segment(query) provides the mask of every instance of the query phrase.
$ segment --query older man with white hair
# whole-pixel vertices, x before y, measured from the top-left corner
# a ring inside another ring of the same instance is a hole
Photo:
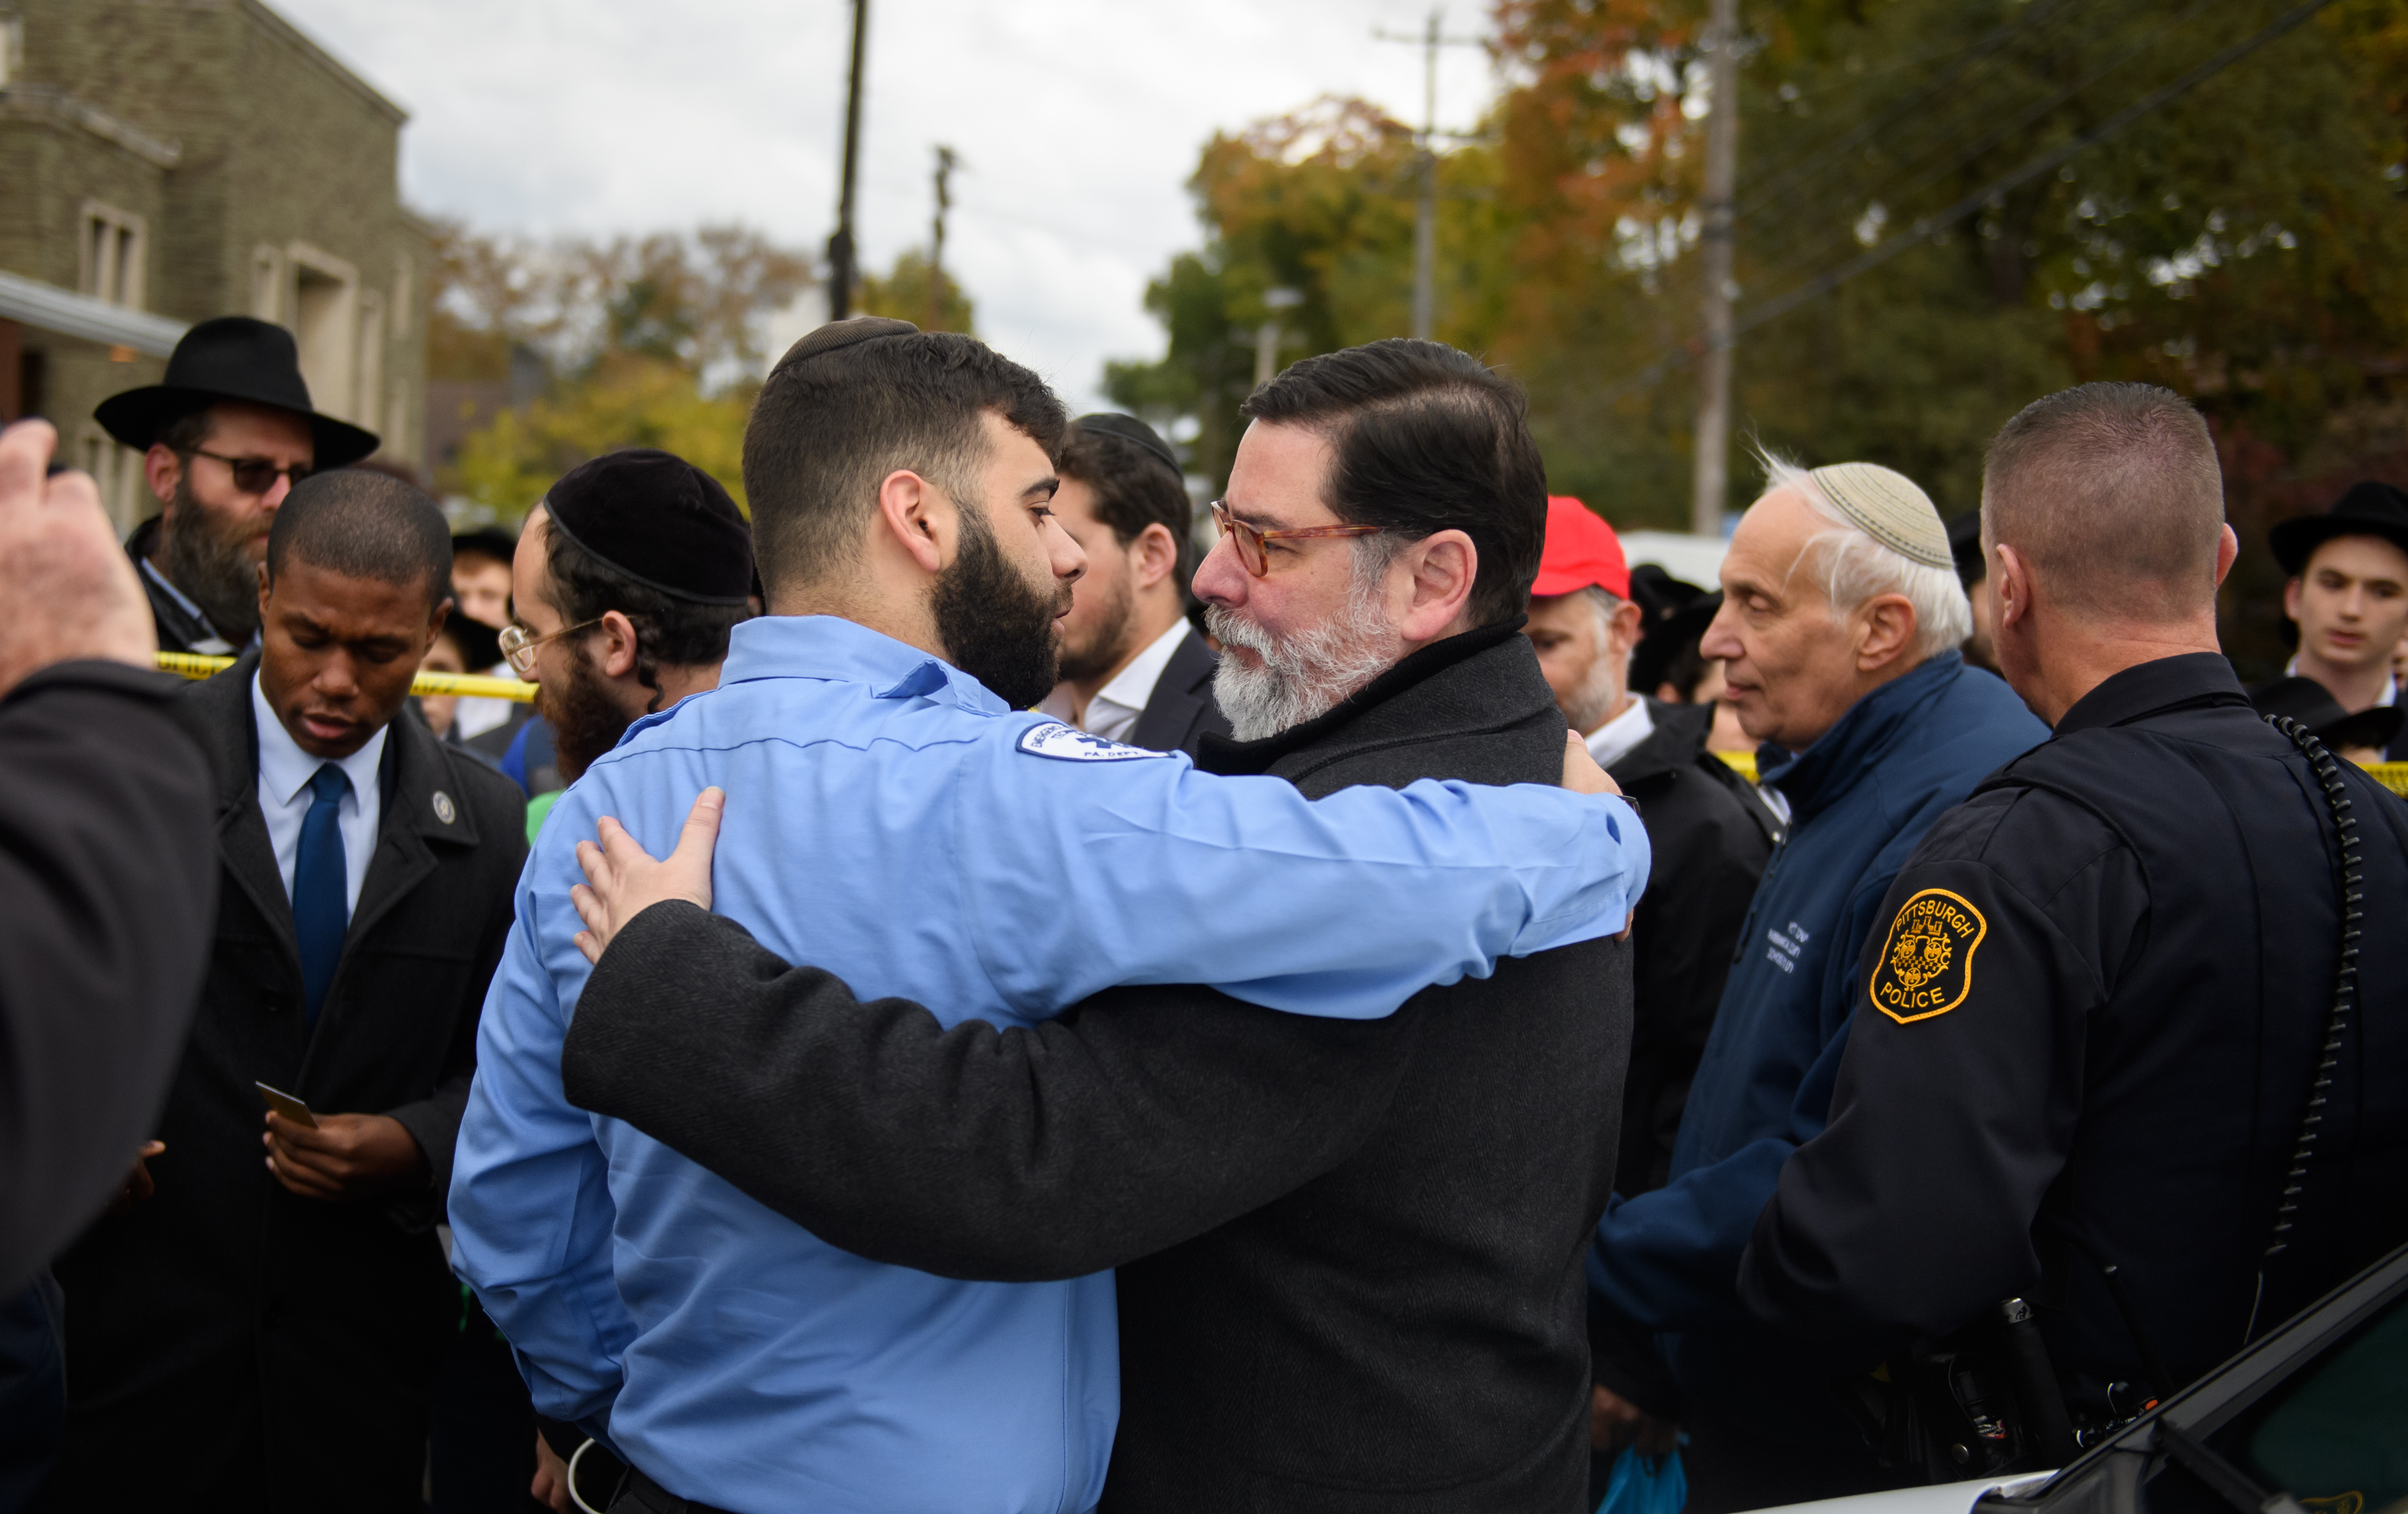
[[[1768,456],[1769,487],[1740,523],[1720,573],[1725,600],[1700,648],[1725,663],[1728,698],[1759,750],[1764,792],[1787,810],[1791,829],[1764,873],[1684,1109],[1667,1186],[1608,1209],[1589,1263],[1594,1307],[1638,1331],[1654,1332],[1682,1393],[1676,1413],[1689,1433],[1690,1514],[1715,1514],[1862,1492],[1884,1480],[1858,1431],[1831,1396],[1822,1364],[1743,1314],[1735,1290],[1741,1257],[1786,1156],[1823,1129],[1850,1019],[1855,964],[1892,880],[1935,819],[1968,796],[1979,780],[2048,735],[2003,681],[1968,668],[1956,648],[1970,633],[1970,613],[1942,522],[1924,492],[1892,469],[1859,462],[1806,470]],[[1600,1427],[1655,1428],[1641,1407],[1599,1397]]]

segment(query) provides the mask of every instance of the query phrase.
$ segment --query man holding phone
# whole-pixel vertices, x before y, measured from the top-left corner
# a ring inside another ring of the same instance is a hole
[[[521,797],[509,781],[400,713],[414,672],[450,608],[450,536],[438,508],[419,490],[382,475],[348,471],[313,476],[280,501],[257,579],[260,647],[183,696],[211,751],[221,904],[197,1014],[133,1201],[101,1221],[59,1264],[71,1365],[66,1441],[50,1490],[57,1507],[412,1510],[421,1507],[432,1378],[460,1328],[460,1300],[433,1235],[471,1075],[479,1010],[510,920],[510,890],[524,853]]]

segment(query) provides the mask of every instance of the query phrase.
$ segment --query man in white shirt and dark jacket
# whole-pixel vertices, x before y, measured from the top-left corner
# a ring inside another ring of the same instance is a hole
[[[1206,733],[1226,736],[1231,728],[1211,696],[1217,656],[1186,616],[1186,589],[1197,566],[1192,540],[1192,507],[1172,450],[1152,428],[1131,415],[1098,413],[1082,417],[1068,430],[1057,468],[1062,482],[1054,503],[1056,518],[1086,554],[1089,568],[1074,584],[1072,610],[1058,621],[1061,680],[1038,708],[1095,736],[1151,750],[1194,751]]]
[[[1101,1506],[1107,1509],[1584,1510],[1589,1435],[1582,1253],[1611,1183],[1630,1010],[1628,942],[1612,937],[1500,963],[1493,977],[1426,989],[1378,1021],[1283,1016],[1197,987],[1115,988],[1029,1031],[966,1021],[949,1033],[917,1004],[859,1001],[831,975],[781,963],[728,921],[670,902],[621,932],[583,991],[562,1060],[569,1097],[659,1138],[838,1247],[945,1276],[1023,1281],[1118,1269],[1122,1414]],[[1555,782],[1570,771],[1565,725],[1520,628],[1543,536],[1544,479],[1517,390],[1462,353],[1429,342],[1390,341],[1303,361],[1256,393],[1219,519],[1225,534],[1195,580],[1224,651],[1216,689],[1239,739],[1202,743],[1207,770],[1283,776],[1314,797],[1355,784]],[[691,844],[651,878],[705,861],[708,848]],[[640,867],[640,851],[614,832],[614,855]]]
[[[215,940],[192,1035],[156,1131],[166,1150],[147,1164],[154,1193],[99,1221],[56,1266],[67,1303],[68,1435],[50,1493],[59,1509],[402,1510],[420,1507],[432,1374],[459,1328],[459,1298],[434,1236],[471,1073],[480,1007],[510,920],[510,892],[524,851],[520,797],[508,781],[400,713],[413,675],[449,607],[450,541],[440,512],[424,493],[386,476],[348,470],[310,478],[281,502],[259,577],[260,648],[185,695],[211,747],[222,883]],[[257,1082],[306,1102],[315,1125],[267,1113]]]

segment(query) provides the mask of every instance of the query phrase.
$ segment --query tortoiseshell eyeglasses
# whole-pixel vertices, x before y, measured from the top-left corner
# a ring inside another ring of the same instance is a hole
[[[1358,536],[1376,534],[1387,528],[1370,525],[1336,525],[1266,531],[1236,519],[1226,508],[1226,501],[1212,501],[1210,507],[1219,532],[1233,540],[1240,562],[1252,577],[1265,577],[1268,570],[1267,543],[1277,540]]]

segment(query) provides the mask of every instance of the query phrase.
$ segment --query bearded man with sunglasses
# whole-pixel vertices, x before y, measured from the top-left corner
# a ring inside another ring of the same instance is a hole
[[[144,478],[162,512],[138,527],[127,543],[157,624],[160,650],[228,656],[253,641],[258,628],[257,575],[276,512],[292,488],[316,470],[344,467],[376,451],[379,436],[313,409],[292,335],[280,327],[248,317],[223,317],[197,323],[177,343],[161,383],[118,393],[97,407],[93,417],[116,441],[144,453]]]

